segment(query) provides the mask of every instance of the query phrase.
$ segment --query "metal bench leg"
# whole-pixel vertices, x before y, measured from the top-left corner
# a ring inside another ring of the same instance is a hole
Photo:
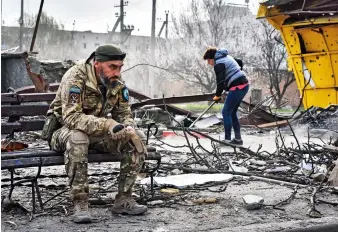
[[[8,199],[11,200],[11,198],[13,191],[15,187],[14,182],[14,169],[10,169],[11,176],[10,174],[11,178],[11,187],[8,195]]]
[[[152,172],[151,175],[151,195],[153,199],[154,196],[154,172]]]
[[[40,191],[37,180],[35,183],[35,184],[37,196],[41,210],[43,211],[43,204],[41,196]]]
[[[32,185],[32,198],[33,210],[32,211],[34,215],[35,213],[36,204],[35,199],[35,186],[36,180],[33,180],[31,181]]]
[[[32,196],[33,210],[33,214],[35,214],[36,210],[36,199],[37,197],[40,207],[41,211],[43,211],[43,205],[41,196],[40,191],[38,186],[38,182],[37,179],[33,179],[31,182],[32,186]]]
[[[34,180],[34,184],[32,183],[35,188],[36,192],[37,198],[38,199],[41,211],[43,211],[43,204],[41,196],[40,191],[38,184],[38,179],[41,173],[42,165],[42,159],[40,156],[40,166],[39,166],[37,174]]]
[[[33,187],[34,189],[35,187],[37,197],[38,199],[41,211],[43,211],[43,205],[41,196],[40,191],[38,184],[38,178],[40,177],[42,166],[42,159],[40,156],[40,165],[39,165],[37,174],[34,179],[34,183],[32,183]],[[35,201],[35,197],[34,195],[34,199]],[[33,188],[32,191],[33,193]]]

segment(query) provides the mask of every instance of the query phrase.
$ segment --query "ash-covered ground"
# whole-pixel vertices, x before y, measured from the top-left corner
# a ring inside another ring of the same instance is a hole
[[[289,198],[295,190],[295,185],[278,184],[267,181],[261,181],[236,174],[233,179],[226,183],[210,184],[180,188],[178,193],[163,193],[157,186],[154,198],[149,195],[149,186],[141,186],[137,184],[135,188],[135,197],[145,197],[139,201],[148,205],[149,209],[145,215],[137,216],[116,215],[109,212],[117,187],[118,163],[89,164],[90,184],[90,210],[95,219],[94,223],[86,225],[75,224],[71,221],[72,205],[68,197],[67,184],[67,179],[63,177],[44,178],[39,181],[42,198],[44,202],[57,193],[66,190],[64,193],[47,203],[43,212],[38,210],[36,216],[29,213],[32,209],[31,188],[20,186],[15,188],[12,199],[23,207],[3,208],[1,218],[2,231],[137,231],[281,231],[299,228],[304,228],[338,222],[338,207],[324,202],[338,203],[338,195],[323,189],[316,194],[317,203],[316,208],[321,214],[321,218],[312,218],[307,215],[308,211],[311,207],[311,196],[315,186],[310,184],[306,187],[298,187],[296,192],[290,201],[275,207],[279,203]],[[151,140],[152,145],[158,144],[157,149],[162,155],[163,167],[180,167],[184,164],[189,163],[189,168],[204,168],[192,161],[189,147],[179,147],[187,144],[183,136],[166,137],[160,140],[174,147],[164,145],[156,139]],[[260,147],[273,154],[276,150],[276,136],[280,133],[274,130],[257,133],[257,130],[243,128],[245,145],[255,152]],[[254,210],[248,210],[244,204],[243,197],[248,194],[262,197],[264,201],[262,208]],[[330,139],[333,133],[326,131],[319,132],[310,130],[310,142],[316,144],[322,144]],[[46,144],[31,134],[18,134],[22,139],[30,142],[30,147],[47,148]],[[64,166],[43,167],[41,175],[65,175]],[[9,174],[8,170],[2,170],[2,198],[7,197],[9,190],[8,183]],[[284,142],[288,147],[297,144],[290,130],[285,129],[280,132],[284,138]],[[295,132],[300,143],[309,143],[307,136],[308,130],[302,127],[296,127]],[[38,168],[16,169],[16,176],[34,175]],[[182,171],[160,168],[156,176],[168,176],[182,173]],[[220,153],[229,155],[230,159],[234,161],[242,160],[231,154],[234,150],[229,147],[220,147]],[[199,140],[204,148],[212,150],[212,146],[209,139],[203,138]],[[196,199],[215,199],[212,203],[196,202]],[[214,138],[218,138],[219,134],[209,134]],[[252,171],[250,165],[243,165],[250,171]],[[104,176],[95,176],[96,173],[104,173]],[[138,182],[145,176],[140,175]],[[148,195],[144,196],[145,191]]]

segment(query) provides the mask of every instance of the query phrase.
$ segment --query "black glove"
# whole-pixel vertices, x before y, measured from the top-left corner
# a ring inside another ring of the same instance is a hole
[[[120,131],[125,128],[124,125],[120,124],[116,125],[113,129],[113,133],[116,133]]]

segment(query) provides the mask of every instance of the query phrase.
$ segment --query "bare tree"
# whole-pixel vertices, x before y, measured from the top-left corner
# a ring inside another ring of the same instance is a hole
[[[281,103],[284,95],[287,89],[295,80],[293,73],[289,72],[285,75],[282,69],[285,65],[287,54],[285,46],[282,41],[281,34],[266,21],[261,21],[261,29],[262,33],[255,33],[257,42],[261,48],[261,53],[260,55],[261,59],[260,63],[260,67],[263,73],[264,74],[269,77],[269,88],[271,95],[275,94],[276,98],[275,102],[277,106]]]
[[[177,79],[181,79],[190,84],[195,86],[195,92],[213,92],[216,87],[215,75],[212,67],[208,66],[202,57],[203,53],[208,46],[214,46],[220,48],[226,48],[232,56],[243,59],[252,56],[254,45],[250,41],[246,32],[251,27],[254,17],[250,12],[248,8],[229,5],[223,0],[205,0],[199,1],[191,0],[187,9],[185,9],[176,18],[173,14],[173,30],[172,34],[175,39],[167,42],[161,49],[161,59],[165,58],[167,61],[167,66],[171,71],[181,75],[170,75]]]
[[[189,5],[190,12],[185,9],[177,18],[173,17],[174,31],[175,36],[180,39],[178,39],[168,48],[176,53],[171,63],[170,68],[173,71],[181,74],[181,78],[194,85],[199,87],[200,90],[211,92],[215,89],[216,85],[213,70],[207,66],[205,61],[202,59],[202,55],[207,46],[221,46],[225,39],[226,35],[224,27],[224,23],[229,15],[229,13],[226,9],[225,1],[219,0],[212,0],[194,1],[192,0]]]

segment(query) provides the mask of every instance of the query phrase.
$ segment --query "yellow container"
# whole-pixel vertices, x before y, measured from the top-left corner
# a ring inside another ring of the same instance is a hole
[[[289,71],[293,71],[300,94],[303,98],[303,104],[305,109],[314,106],[325,108],[332,104],[338,104],[338,12],[330,11],[329,5],[325,8],[327,0],[323,1],[313,0],[307,0],[305,6],[303,0],[287,0],[288,4],[282,4],[278,5],[278,1],[271,0],[260,4],[257,16],[258,20],[264,18],[274,27],[280,31],[288,53],[288,65]],[[317,9],[325,9],[324,14],[317,10],[310,13],[305,11],[307,6],[311,7],[318,6],[322,7]],[[303,10],[299,9],[303,6]]]

